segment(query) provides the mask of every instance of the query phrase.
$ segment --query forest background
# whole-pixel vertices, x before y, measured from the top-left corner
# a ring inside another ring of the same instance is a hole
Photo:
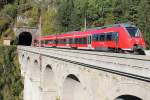
[[[117,23],[121,23],[132,22],[139,27],[142,32],[143,32],[145,40],[147,45],[147,49],[150,49],[150,0],[0,0],[0,35],[1,37],[8,36],[15,38],[13,33],[12,28],[15,25],[19,27],[23,26],[36,27],[38,26],[40,17],[41,17],[42,21],[42,35],[46,35],[60,33],[64,32],[80,30],[84,30],[85,23],[85,19],[86,21],[87,28],[99,27],[101,26],[113,24]],[[17,16],[22,16],[29,20],[25,22],[17,22],[16,19]]]

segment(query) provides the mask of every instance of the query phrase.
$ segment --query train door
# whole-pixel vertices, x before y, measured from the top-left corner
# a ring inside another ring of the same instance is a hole
[[[118,32],[116,32],[112,35],[114,35],[115,43],[115,47],[116,51],[118,51],[119,45],[119,36]]]
[[[92,44],[91,46],[92,40],[92,35],[89,35],[87,40],[88,48],[92,48]]]
[[[70,47],[70,39],[68,37],[66,40],[66,46],[69,47]]]

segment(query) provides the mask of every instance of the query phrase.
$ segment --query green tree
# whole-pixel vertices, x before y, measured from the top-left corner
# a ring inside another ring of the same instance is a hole
[[[3,16],[7,16],[11,18],[15,18],[17,14],[17,7],[15,5],[9,4],[7,6],[6,4],[4,8],[0,13],[0,15]]]
[[[57,33],[56,22],[56,14],[57,14],[55,10],[54,9],[51,9],[47,10],[47,11],[43,13],[42,18],[42,31],[43,35],[53,34]]]
[[[137,23],[140,28],[144,34],[145,40],[146,40],[147,48],[150,49],[150,9],[149,11],[150,7],[150,1],[148,0],[141,0],[138,10],[138,16]]]

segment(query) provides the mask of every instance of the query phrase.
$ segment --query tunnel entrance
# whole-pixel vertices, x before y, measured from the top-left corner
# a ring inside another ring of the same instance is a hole
[[[142,100],[142,99],[135,96],[129,95],[124,95],[120,96],[116,99],[114,100]]]
[[[27,32],[24,32],[20,33],[18,41],[18,45],[21,45],[30,46],[32,42],[32,37],[31,33]]]

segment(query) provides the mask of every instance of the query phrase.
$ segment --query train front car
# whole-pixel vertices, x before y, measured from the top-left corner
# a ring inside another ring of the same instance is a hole
[[[138,54],[145,55],[144,48],[145,50],[145,42],[141,32],[140,33],[139,27],[138,29],[135,25],[129,24],[125,24],[123,25],[125,29],[129,36],[128,41],[130,46],[131,52],[132,50],[134,54]]]

